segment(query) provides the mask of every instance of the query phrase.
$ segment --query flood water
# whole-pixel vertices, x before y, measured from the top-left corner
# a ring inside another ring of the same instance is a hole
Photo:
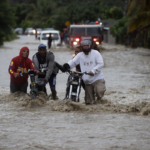
[[[9,89],[10,77],[8,73],[8,67],[11,59],[19,54],[20,49],[24,46],[28,46],[30,50],[30,59],[37,52],[37,48],[40,43],[35,40],[34,36],[20,36],[20,38],[11,42],[5,42],[4,46],[0,47],[0,78],[1,76],[0,85],[0,150],[79,150],[150,150],[150,77],[150,51],[142,48],[133,49],[118,45],[113,46],[113,45],[104,44],[102,54],[105,64],[103,71],[106,82],[106,86],[107,90],[103,99],[103,104],[88,106],[84,106],[84,93],[83,88],[80,97],[81,102],[77,105],[70,103],[64,103],[61,101],[54,102],[49,101],[34,107],[26,107],[22,105],[28,97],[28,95],[9,95]],[[68,49],[64,47],[50,50],[54,53],[56,61],[62,64],[68,61],[72,58],[73,51]],[[64,98],[65,94],[66,83],[68,75],[60,71],[57,77],[57,94],[60,100]],[[48,94],[50,94],[49,84],[47,86]]]

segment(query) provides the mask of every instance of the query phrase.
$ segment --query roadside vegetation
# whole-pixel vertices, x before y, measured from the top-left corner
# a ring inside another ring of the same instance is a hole
[[[1,22],[0,27],[0,45],[2,45],[4,40],[11,40],[17,37],[13,34],[12,29],[17,27],[21,27],[25,29],[29,27],[37,28],[41,28],[52,27],[58,30],[61,30],[66,27],[65,22],[68,21],[71,23],[79,23],[87,21],[87,20],[95,22],[98,18],[105,19],[118,19],[122,18],[123,14],[123,12],[122,8],[123,2],[120,2],[120,0],[115,0],[112,2],[111,0],[107,0],[107,2],[104,0],[93,0],[95,1],[87,0],[78,0],[74,1],[70,0],[56,0],[58,1],[50,0],[23,0],[25,1],[17,0],[1,0],[0,5],[0,18]]]
[[[15,39],[17,36],[13,33],[12,28],[13,27],[15,26],[15,17],[12,12],[12,10],[10,6],[8,1],[6,0],[1,0],[0,5],[0,45],[4,44],[3,43],[3,41],[9,41]]]
[[[38,28],[45,28],[49,27],[54,28],[58,30],[61,30],[66,27],[65,22],[76,23],[80,23],[88,21],[95,22],[99,17],[101,20],[106,19],[113,19],[119,21],[115,25],[111,27],[111,34],[116,37],[116,42],[122,44],[134,47],[141,46],[150,48],[150,0],[128,0],[128,5],[127,9],[126,16],[123,15],[125,4],[125,0],[92,0],[94,1],[88,0],[74,0],[76,1],[68,0],[56,0],[58,1],[50,0],[1,0],[0,7],[0,18],[1,22],[0,27],[0,45],[2,45],[4,40],[11,40],[17,37],[15,35],[12,31],[13,28],[21,27],[21,28],[25,29],[29,27]]]
[[[119,43],[127,45],[134,47],[140,46],[143,47],[150,48],[150,1],[148,0],[129,0],[128,3],[128,7],[126,17],[120,19],[117,24],[116,24],[112,27],[111,28],[111,34],[112,34],[116,37],[117,41],[117,43]]]

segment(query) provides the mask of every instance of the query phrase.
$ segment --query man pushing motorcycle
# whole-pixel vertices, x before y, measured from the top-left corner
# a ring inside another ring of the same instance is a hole
[[[54,59],[54,55],[51,51],[47,51],[46,46],[44,44],[40,44],[38,47],[38,52],[34,55],[32,59],[35,69],[39,71],[42,69],[46,69],[47,67],[47,71],[45,75],[41,74],[37,75],[35,80],[38,80],[40,78],[45,78],[47,84],[49,82],[50,87],[52,94],[52,99],[55,100],[57,99],[56,93],[57,94],[55,87],[56,85],[56,76],[58,72],[58,68],[56,67]],[[45,91],[46,93],[46,88]]]
[[[82,78],[85,84],[85,104],[92,104],[95,100],[95,94],[97,98],[97,101],[100,101],[104,94],[106,90],[104,77],[103,74],[102,69],[104,65],[103,59],[101,55],[98,51],[91,49],[91,41],[87,40],[82,40],[84,41],[81,41],[82,52],[78,53],[74,58],[67,63],[66,62],[63,66],[65,70],[71,69],[78,65],[80,65],[80,67],[82,72],[86,72],[89,74],[84,74]]]
[[[32,61],[28,58],[29,54],[29,48],[27,47],[22,47],[20,51],[20,52],[19,56],[14,57],[11,61],[8,71],[9,71],[11,80],[10,81],[10,92],[13,93],[17,92],[18,91],[22,92],[27,93],[28,81],[27,82],[28,78],[28,75],[20,76],[20,74],[25,73],[27,73],[29,69],[33,70],[35,71]],[[36,73],[38,74],[39,72],[37,71]]]

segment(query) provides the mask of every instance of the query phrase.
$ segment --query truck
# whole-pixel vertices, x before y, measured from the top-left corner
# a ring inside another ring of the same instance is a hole
[[[90,42],[95,42],[98,46],[102,44],[103,39],[103,35],[102,28],[101,24],[94,24],[92,25],[70,25],[69,30],[69,44],[70,48],[74,48],[76,45],[80,45],[81,40],[88,39],[92,41]]]

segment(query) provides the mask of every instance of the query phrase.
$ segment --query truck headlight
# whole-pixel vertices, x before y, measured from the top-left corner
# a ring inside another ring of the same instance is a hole
[[[77,45],[77,42],[73,42],[73,45]]]
[[[99,45],[99,42],[96,42],[97,45]]]

